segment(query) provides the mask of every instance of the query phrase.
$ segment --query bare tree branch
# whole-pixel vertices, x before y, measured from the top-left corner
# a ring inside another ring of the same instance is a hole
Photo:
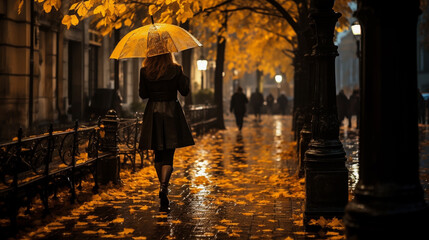
[[[299,27],[297,23],[296,23],[292,17],[283,7],[280,3],[275,0],[266,0],[267,2],[277,9],[277,10],[283,17],[291,26],[293,28],[295,32],[297,32],[299,31]]]

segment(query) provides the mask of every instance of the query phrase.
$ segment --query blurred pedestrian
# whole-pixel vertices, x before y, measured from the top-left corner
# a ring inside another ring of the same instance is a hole
[[[351,123],[349,111],[349,100],[346,95],[345,96],[343,89],[342,91],[341,89],[336,98],[337,102],[337,104],[338,118],[340,122],[340,126],[342,125],[344,118],[347,118],[348,120],[348,124],[349,128],[351,127]]]
[[[267,111],[269,114],[273,114],[274,96],[273,98],[273,96],[270,92],[266,99],[267,103]]]
[[[288,100],[286,96],[284,95],[286,94],[281,94],[277,99],[277,103],[279,107],[280,113],[283,115],[287,114],[286,113],[286,112],[288,105]]]
[[[350,117],[353,117],[351,116],[356,115],[356,128],[359,128],[360,122],[360,104],[359,89],[354,89],[352,95],[351,95],[349,100],[350,110]]]
[[[177,91],[184,96],[188,95],[189,91],[189,78],[184,74],[181,66],[175,62],[172,54],[168,53],[151,57],[147,57],[144,61],[140,73],[139,94],[142,99],[149,99],[144,113],[142,131],[139,147],[141,149],[149,149],[154,150],[155,156],[155,168],[160,184],[159,199],[160,197],[160,211],[169,211],[168,187],[171,175],[173,171],[173,162],[175,149],[178,148],[193,145],[194,141],[192,135],[180,104],[177,98]]]
[[[241,130],[243,126],[243,119],[246,112],[246,105],[248,101],[247,97],[243,94],[243,89],[239,86],[236,91],[232,96],[230,106],[230,113],[234,112],[237,127]]]
[[[417,88],[418,105],[418,123],[425,124],[425,113],[426,109],[425,102],[424,98],[420,90],[418,89]]]
[[[260,121],[261,121],[261,111],[264,101],[263,95],[260,93],[258,87],[255,92],[251,94],[250,101],[255,117],[255,120]]]

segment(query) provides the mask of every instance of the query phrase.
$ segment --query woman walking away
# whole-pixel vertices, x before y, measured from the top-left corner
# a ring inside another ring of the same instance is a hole
[[[189,78],[183,74],[182,67],[175,62],[171,53],[148,57],[144,61],[140,73],[139,94],[142,99],[149,99],[144,113],[142,130],[139,148],[143,150],[149,149],[154,150],[155,156],[155,168],[160,184],[159,199],[160,197],[160,211],[169,211],[168,187],[173,168],[173,161],[175,149],[182,147],[193,145],[194,141],[180,104],[177,98],[177,90],[181,95],[186,96],[189,92]]]

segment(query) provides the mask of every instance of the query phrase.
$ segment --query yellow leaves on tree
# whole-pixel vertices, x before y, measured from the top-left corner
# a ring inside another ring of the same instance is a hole
[[[75,26],[78,25],[79,21],[76,15],[72,14],[74,15],[66,15],[63,17],[62,24],[66,25],[67,27],[68,30],[72,24],[73,25]]]
[[[100,5],[96,7],[93,12],[95,13],[93,14],[98,14],[100,13],[104,18],[106,14],[106,10],[104,6],[102,5]]]
[[[57,11],[61,5],[61,0],[36,0],[40,3],[43,3],[43,8],[46,13],[52,12],[51,11],[53,6]]]

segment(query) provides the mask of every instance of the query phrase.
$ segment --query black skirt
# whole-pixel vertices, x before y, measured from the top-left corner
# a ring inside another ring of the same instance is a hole
[[[189,127],[180,104],[178,100],[170,101],[149,101],[147,104],[143,118],[143,123],[140,141],[139,148],[144,150],[148,149],[155,150],[161,150],[179,148],[195,144]]]

